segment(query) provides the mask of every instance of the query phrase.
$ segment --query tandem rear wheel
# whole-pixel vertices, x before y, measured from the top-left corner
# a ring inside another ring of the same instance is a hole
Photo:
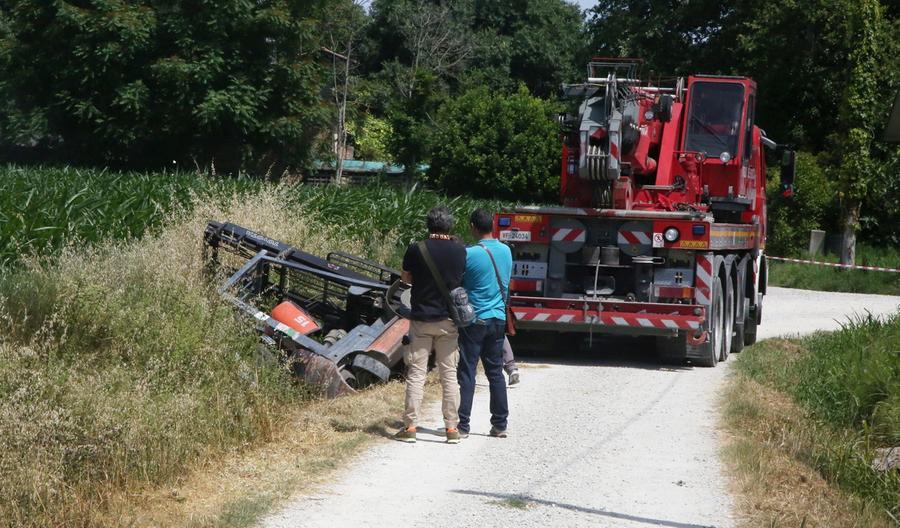
[[[734,289],[728,276],[724,272],[715,274],[710,294],[711,303],[707,311],[706,317],[707,321],[705,329],[708,337],[706,342],[698,345],[689,345],[683,335],[676,338],[659,338],[657,342],[657,355],[662,361],[671,362],[689,360],[695,365],[703,367],[715,367],[719,361],[724,361],[730,352],[734,327]],[[716,261],[715,270],[723,270],[720,256]]]

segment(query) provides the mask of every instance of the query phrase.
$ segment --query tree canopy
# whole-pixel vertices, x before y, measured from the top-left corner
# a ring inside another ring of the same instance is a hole
[[[275,155],[290,159],[303,158],[312,144],[312,139],[328,116],[319,99],[323,79],[315,17],[323,3],[315,0],[225,0],[216,2],[163,0],[55,2],[20,0],[3,3],[0,65],[3,69],[0,91],[10,104],[0,119],[0,132],[4,141],[41,142],[58,145],[64,158],[84,163],[107,163],[133,166],[154,165],[174,161],[206,165],[213,160],[234,166],[271,159]]]
[[[465,176],[499,168],[470,139],[490,137],[490,117],[478,110],[487,106],[501,113],[515,107],[537,121],[541,112],[554,112],[560,83],[581,82],[590,56],[629,56],[644,59],[643,77],[662,81],[697,72],[754,77],[758,87],[757,123],[776,141],[792,144],[811,155],[804,167],[818,167],[844,200],[826,210],[859,209],[855,221],[868,235],[900,243],[894,227],[900,215],[900,153],[880,140],[894,92],[900,87],[900,4],[883,0],[600,0],[584,14],[571,0],[227,0],[70,0],[64,1],[0,0],[0,155],[37,150],[46,159],[78,164],[155,167],[176,163],[259,172],[282,166],[301,167],[310,160],[343,154],[345,142],[355,143],[359,152],[400,162],[414,170],[423,163],[435,165],[432,179],[458,190]],[[549,155],[548,114],[535,127],[521,119],[505,119],[495,125],[513,135],[530,134],[540,156]],[[544,162],[529,167],[548,167],[539,183],[529,171],[525,200],[542,197],[558,173]],[[461,149],[463,160],[448,159],[443,145]],[[497,140],[498,154],[514,142]]]

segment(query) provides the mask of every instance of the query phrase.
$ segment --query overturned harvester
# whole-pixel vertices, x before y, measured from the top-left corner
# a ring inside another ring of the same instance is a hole
[[[340,252],[332,252],[323,259],[235,224],[212,222],[206,228],[204,239],[208,262],[214,270],[224,270],[232,274],[219,289],[220,294],[249,320],[254,321],[264,343],[277,348],[291,367],[310,383],[321,388],[327,396],[334,397],[387,380],[401,364],[403,342],[409,328],[408,320],[401,316],[404,312],[402,297],[405,290],[399,279],[399,272],[366,259]]]

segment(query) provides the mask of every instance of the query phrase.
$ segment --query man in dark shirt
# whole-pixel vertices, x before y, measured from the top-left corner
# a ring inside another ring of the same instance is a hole
[[[448,443],[459,443],[458,427],[459,389],[457,378],[457,367],[459,359],[458,330],[449,315],[447,298],[437,283],[423,256],[418,243],[409,245],[403,260],[402,279],[412,285],[411,306],[410,343],[405,352],[405,361],[407,366],[404,428],[395,436],[398,440],[415,443],[417,422],[419,416],[430,353],[434,350],[443,392],[442,409]],[[460,287],[466,263],[466,250],[461,244],[452,239],[449,234],[453,224],[453,218],[447,206],[436,206],[429,211],[426,220],[429,235],[424,244],[448,292]]]

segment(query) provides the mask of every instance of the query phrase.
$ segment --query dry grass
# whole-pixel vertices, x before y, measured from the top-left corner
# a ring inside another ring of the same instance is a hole
[[[253,525],[263,516],[293,496],[307,492],[328,479],[346,461],[360,453],[373,441],[391,436],[402,424],[398,419],[402,410],[405,386],[402,381],[394,381],[351,396],[335,400],[321,400],[298,409],[286,416],[284,429],[269,442],[254,449],[234,454],[196,468],[186,477],[174,483],[175,487],[150,490],[137,497],[132,493],[124,497],[122,513],[115,519],[116,525],[124,521],[133,526],[206,527],[239,527]],[[429,375],[426,386],[425,401],[440,398],[440,386],[435,375]]]
[[[738,375],[733,375],[724,395],[724,418],[730,437],[726,447],[726,456],[737,493],[742,527],[809,527],[850,528],[866,527],[877,528],[896,526],[880,508],[839,489],[825,480],[819,472],[802,461],[821,444],[829,444],[829,437],[838,433],[815,423],[785,394]]]
[[[400,382],[391,382],[356,395],[332,401],[318,401],[289,412],[279,433],[268,442],[254,448],[205,462],[187,475],[172,482],[170,486],[145,490],[136,496],[132,493],[118,497],[117,512],[109,518],[109,524],[126,524],[135,526],[206,527],[234,527],[250,525],[298,491],[302,492],[322,481],[346,460],[354,456],[375,439],[392,434],[402,409],[404,385]],[[434,394],[434,385],[430,385],[428,394]]]
[[[255,196],[218,203],[196,204],[191,213],[173,212],[157,234],[140,240],[105,244],[88,249],[68,246],[54,262],[32,260],[0,277],[0,460],[0,525],[23,526],[174,525],[237,525],[289,490],[350,454],[369,434],[366,429],[385,420],[391,400],[400,403],[394,384],[341,402],[320,402],[279,367],[256,358],[256,337],[241,324],[204,279],[201,240],[206,221],[228,219],[320,254],[330,250],[363,251],[363,242],[334,237],[332,229],[282,205],[284,189],[270,188]],[[378,254],[381,249],[368,246],[365,252]],[[138,506],[149,513],[133,513]]]

